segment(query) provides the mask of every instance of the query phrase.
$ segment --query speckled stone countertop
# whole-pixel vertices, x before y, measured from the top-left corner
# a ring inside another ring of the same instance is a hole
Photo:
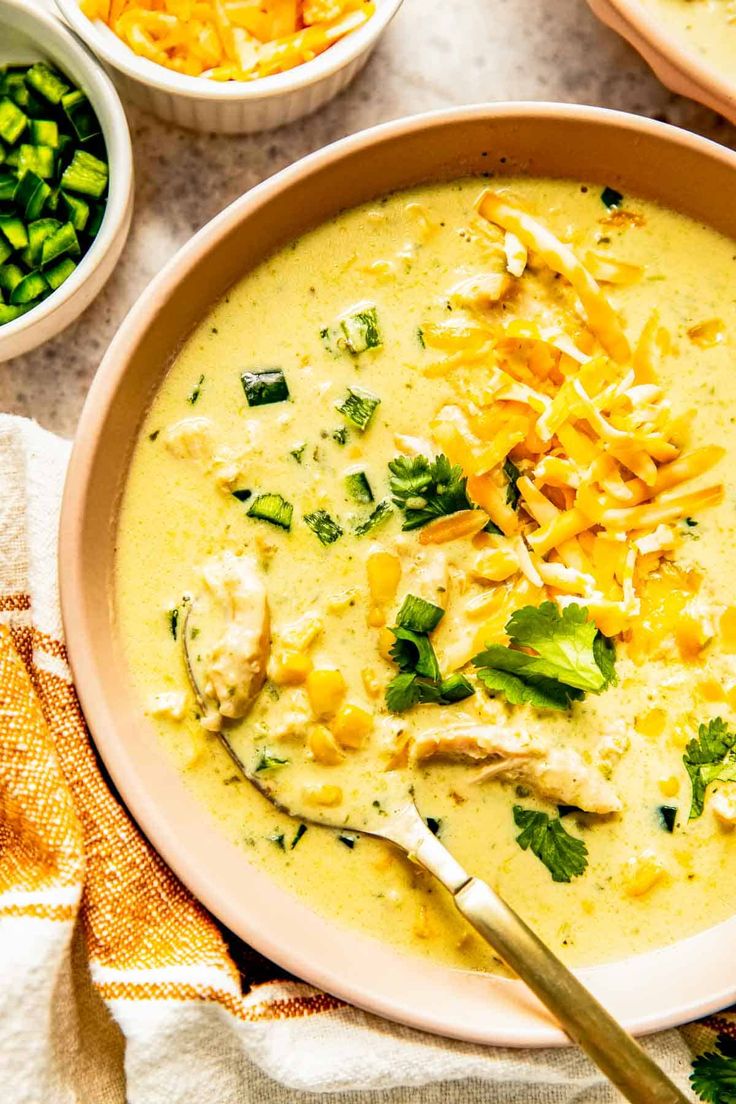
[[[595,19],[583,0],[406,0],[365,70],[345,93],[316,115],[271,133],[243,137],[198,135],[164,124],[131,106],[128,110],[137,174],[133,227],[120,263],[101,295],[75,324],[45,346],[0,366],[0,410],[34,416],[44,427],[72,436],[88,387],[116,327],[154,274],[193,233],[241,193],[294,160],[354,131],[400,116],[465,103],[511,99],[552,100],[595,104],[661,118],[736,147],[736,130],[712,112],[667,93],[634,52]]]

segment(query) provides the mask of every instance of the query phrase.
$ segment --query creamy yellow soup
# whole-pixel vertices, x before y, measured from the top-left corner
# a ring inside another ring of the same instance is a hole
[[[697,55],[720,76],[736,84],[736,5],[730,0],[642,0],[644,7],[651,10],[667,31],[689,51]]]
[[[407,951],[460,967],[492,971],[500,966],[429,876],[383,841],[298,822],[278,812],[237,772],[213,730],[224,727],[242,759],[308,809],[359,822],[359,809],[380,800],[387,771],[397,771],[414,787],[418,809],[462,864],[491,883],[570,964],[601,962],[670,943],[732,915],[736,891],[732,762],[727,748],[711,772],[699,815],[691,817],[691,781],[682,758],[699,727],[717,716],[734,723],[736,673],[731,584],[736,574],[733,378],[736,260],[734,242],[673,212],[590,183],[505,179],[479,210],[476,203],[487,182],[473,179],[415,189],[345,213],[270,257],[232,289],[186,341],[146,415],[128,477],[119,521],[115,613],[141,710],[196,794],[245,856],[318,911]],[[544,708],[527,681],[516,705],[491,676],[489,691],[472,660],[489,645],[528,659],[537,648],[509,643],[510,615],[548,601],[555,618],[578,608],[589,638],[615,647],[615,682],[588,658],[588,690],[552,679],[564,707]],[[405,672],[425,700],[387,704],[386,691],[401,673],[391,648],[406,595],[421,598],[440,623],[420,635],[461,700],[446,700],[438,678]],[[457,465],[458,497],[425,519],[431,492],[399,495],[388,462],[416,468],[441,452]],[[537,813],[535,823],[555,853],[549,862],[522,844],[524,817]],[[344,410],[349,388],[377,399],[363,428]],[[197,701],[188,681],[181,644],[185,633],[203,701]],[[573,864],[560,862],[557,843],[573,837]]]

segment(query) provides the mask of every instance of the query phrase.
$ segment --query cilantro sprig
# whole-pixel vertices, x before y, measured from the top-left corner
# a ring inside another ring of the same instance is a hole
[[[511,705],[527,703],[539,708],[564,710],[575,700],[583,698],[586,692],[601,693],[615,678],[615,657],[612,643],[600,633],[584,607],[572,604],[561,610],[549,600],[538,607],[526,606],[514,612],[505,627],[512,647],[492,644],[472,659],[481,682],[491,693],[502,694]]]
[[[717,1050],[704,1053],[694,1060],[690,1081],[695,1093],[708,1104],[736,1104],[736,1040],[722,1032],[717,1037],[716,1044]]]
[[[503,465],[503,473],[507,480],[506,495],[506,504],[516,511],[521,497],[521,493],[517,486],[518,481],[522,474],[521,470],[517,467],[511,459],[507,457]]]
[[[423,455],[412,457],[400,456],[389,462],[390,486],[394,504],[404,512],[404,521],[402,529],[406,531],[420,528],[436,518],[472,508],[466,489],[467,480],[458,464],[453,466],[443,453],[431,460]]]
[[[727,781],[736,781],[736,732],[731,732],[721,717],[716,717],[706,724],[700,724],[697,737],[688,743],[683,756],[683,763],[690,778],[692,790],[689,819],[695,819],[702,815],[707,787],[716,780]]]
[[[403,712],[417,704],[452,704],[474,694],[474,689],[464,676],[455,673],[443,679],[429,634],[437,626],[444,615],[444,610],[419,597],[409,594],[405,598],[397,617],[397,623],[391,630],[395,639],[388,653],[400,671],[387,686],[385,698],[388,709],[396,713]]]
[[[523,850],[531,849],[534,855],[546,866],[555,882],[569,882],[584,872],[587,866],[587,847],[583,840],[568,833],[559,817],[551,818],[543,812],[514,805],[513,810],[514,822],[521,831],[515,840]]]

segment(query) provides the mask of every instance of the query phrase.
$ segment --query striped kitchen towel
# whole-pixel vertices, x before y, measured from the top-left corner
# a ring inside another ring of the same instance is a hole
[[[276,1082],[266,1098],[273,1104],[294,1099],[292,1089],[320,1093],[371,1090],[445,1082],[441,1099],[561,1104],[618,1099],[578,1051],[518,1051],[477,1047],[432,1037],[383,1022],[289,977],[223,931],[178,882],[133,824],[98,762],[77,701],[66,658],[58,603],[56,553],[58,513],[69,444],[20,418],[0,414],[0,1073],[3,1104],[244,1104],[255,1066]],[[669,1031],[647,1041],[654,1056],[684,1088],[692,1055],[686,1033]],[[723,1016],[689,1029],[691,1042],[710,1050],[716,1033],[736,1035],[736,1018]]]

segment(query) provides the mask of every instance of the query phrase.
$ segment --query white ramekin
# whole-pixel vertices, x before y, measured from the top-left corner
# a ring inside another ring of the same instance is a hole
[[[104,24],[87,18],[80,9],[78,0],[55,0],[66,20],[106,65],[121,92],[133,102],[163,119],[194,130],[230,133],[247,133],[270,129],[289,123],[318,109],[344,89],[364,65],[378,40],[401,5],[402,0],[376,0],[376,11],[366,24],[343,38],[312,60],[289,71],[249,82],[217,82],[179,74],[137,55]]]
[[[45,342],[67,326],[90,304],[110,275],[119,257],[128,234],[132,212],[133,192],[133,165],[131,145],[125,114],[115,88],[98,63],[57,18],[18,0],[0,0],[0,64],[32,62],[42,57],[50,60],[84,91],[96,112],[104,135],[110,172],[107,205],[102,225],[92,245],[73,273],[57,290],[26,314],[0,327],[0,362],[19,355]]]

